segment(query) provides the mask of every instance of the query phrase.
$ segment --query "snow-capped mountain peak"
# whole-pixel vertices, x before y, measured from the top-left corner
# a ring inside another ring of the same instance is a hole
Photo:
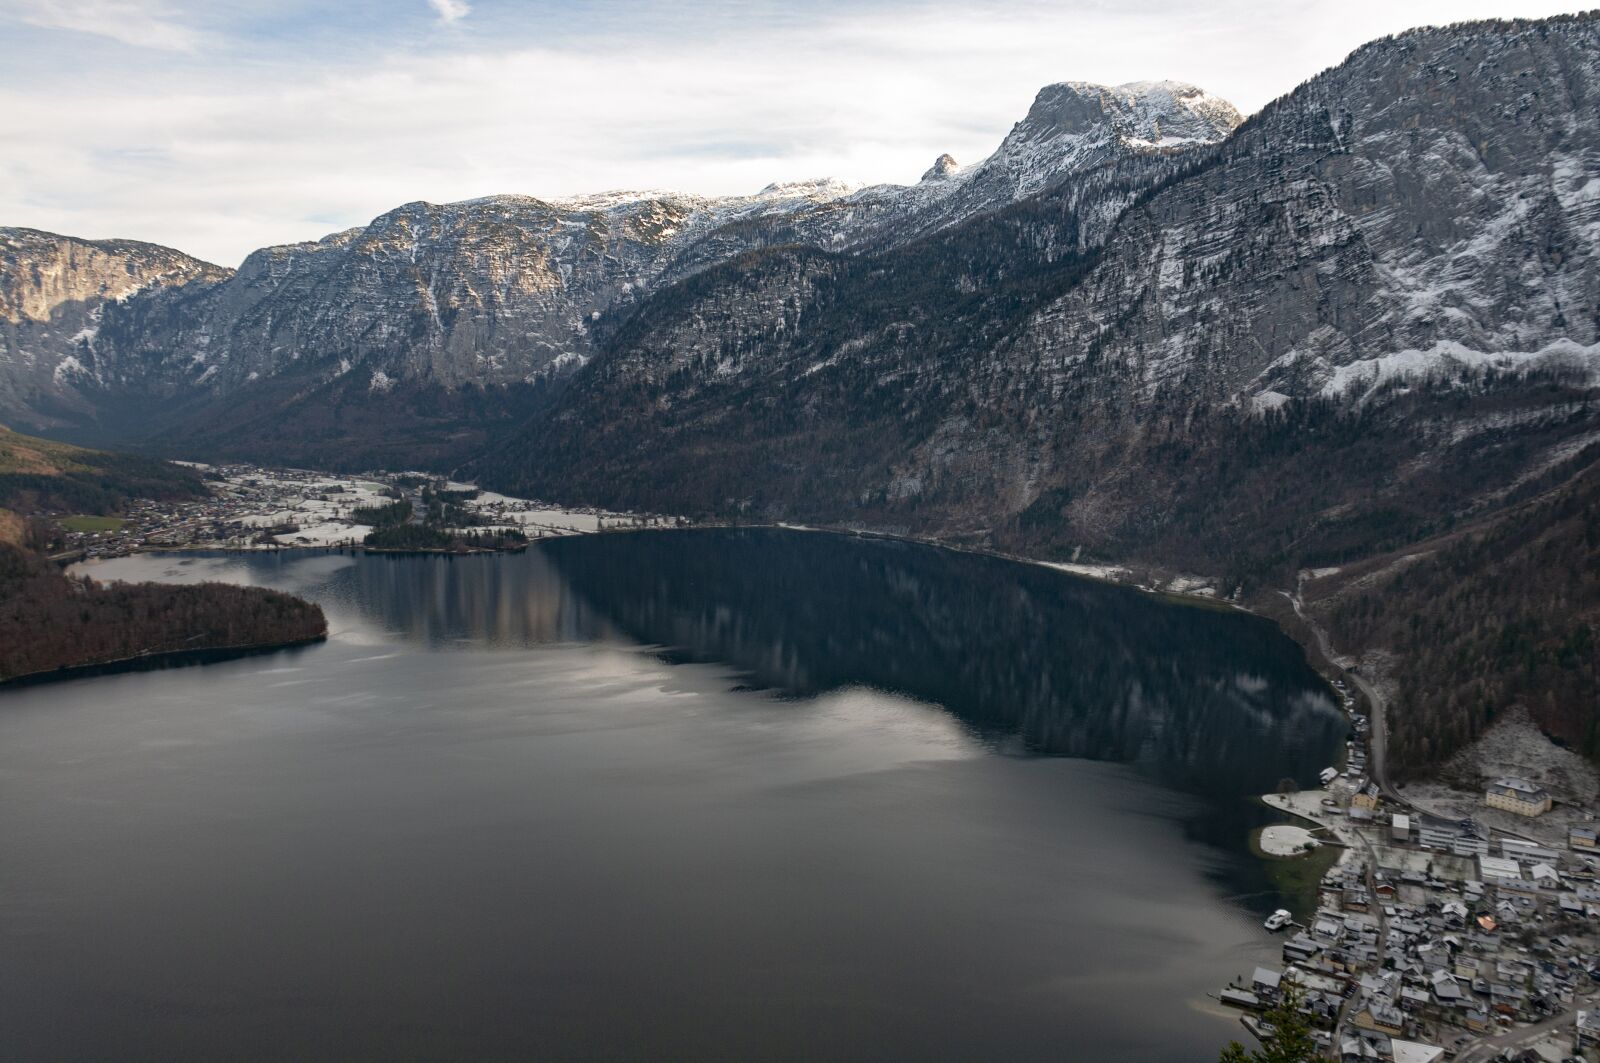
[[[71,332],[52,326],[46,312],[5,297],[9,288],[25,289],[43,255],[24,249],[10,265],[0,253],[0,319],[29,318],[29,336],[10,342],[0,333],[0,363],[37,366],[46,374],[72,356],[96,379],[127,379],[150,391],[174,397],[200,390],[218,398],[288,376],[332,393],[357,378],[337,368],[358,365],[401,386],[518,387],[576,366],[596,352],[597,322],[622,315],[659,288],[756,249],[798,244],[843,253],[878,253],[1050,189],[1115,159],[1164,153],[1219,139],[1238,121],[1234,109],[1192,86],[1163,82],[1109,88],[1078,83],[1049,86],[989,160],[969,168],[942,154],[915,184],[860,186],[832,177],[776,182],[750,194],[715,196],[637,189],[558,197],[504,194],[442,204],[419,201],[403,204],[362,225],[312,241],[259,249],[232,276],[196,275],[205,282],[179,293],[151,290],[90,320],[104,297],[126,294],[119,288],[78,289],[102,279],[65,263],[63,297],[84,304]],[[59,379],[13,387],[0,374],[0,413],[32,394],[62,392],[62,402],[80,402]],[[93,349],[71,338],[95,328]]]
[[[1013,187],[1018,197],[1042,190],[1062,170],[1086,170],[1123,153],[1166,152],[1216,142],[1230,134],[1243,120],[1236,107],[1194,85],[1172,81],[1135,82],[1113,87],[1072,80],[1047,86],[1039,91],[1026,117],[1013,128],[996,152],[981,167],[989,180]]]
[[[932,165],[921,177],[921,182],[940,181],[945,181],[957,176],[961,168],[952,155],[946,153],[939,156]]]

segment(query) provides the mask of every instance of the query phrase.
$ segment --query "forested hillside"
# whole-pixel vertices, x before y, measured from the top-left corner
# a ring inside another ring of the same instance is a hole
[[[0,508],[23,514],[39,511],[66,513],[114,513],[134,497],[169,501],[204,497],[206,490],[200,474],[191,469],[152,458],[93,450],[22,435],[0,426]]]
[[[238,652],[306,642],[324,636],[327,623],[319,606],[267,589],[224,585],[99,584],[69,576],[33,549],[52,537],[50,516],[27,517],[32,513],[115,515],[133,498],[179,500],[205,496],[205,483],[193,470],[148,458],[95,451],[28,437],[0,428],[0,684],[26,677],[36,679],[85,667],[157,661],[170,657]]]
[[[320,607],[282,592],[214,583],[186,586],[117,583],[105,585],[65,576],[55,566],[11,545],[0,544],[0,684],[23,677],[41,678],[59,670],[160,659],[164,655],[248,650],[307,642],[326,634],[326,622]]]
[[[1600,444],[1590,444],[1572,458],[1571,463],[1521,487],[1501,515],[1308,584],[1307,591],[1343,646],[1380,646],[1398,655],[1394,678],[1399,697],[1390,716],[1395,755],[1410,766],[1437,762],[1478,734],[1512,706],[1526,706],[1544,729],[1593,758],[1600,758],[1600,720],[1596,701],[1600,670]]]

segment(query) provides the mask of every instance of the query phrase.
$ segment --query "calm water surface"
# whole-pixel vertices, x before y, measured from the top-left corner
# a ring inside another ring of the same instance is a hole
[[[1207,1058],[1240,1027],[1205,995],[1274,952],[1258,918],[1280,902],[1244,842],[1259,814],[1245,799],[1291,777],[1307,783],[1334,756],[1344,725],[1296,647],[1268,624],[1237,613],[1177,606],[1037,568],[896,543],[777,531],[694,531],[563,539],[516,556],[457,558],[309,555],[129,558],[94,566],[99,578],[238,581],[292,589],[325,605],[333,638],[314,648],[214,665],[75,681],[0,694],[0,1057],[8,1060],[1011,1059],[1192,1061]]]

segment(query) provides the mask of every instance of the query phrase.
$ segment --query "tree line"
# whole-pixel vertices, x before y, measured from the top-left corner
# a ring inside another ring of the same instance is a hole
[[[25,676],[158,654],[293,644],[325,636],[327,622],[319,606],[287,594],[266,589],[214,583],[181,586],[120,583],[104,585],[71,576],[21,548],[0,543],[0,683]]]

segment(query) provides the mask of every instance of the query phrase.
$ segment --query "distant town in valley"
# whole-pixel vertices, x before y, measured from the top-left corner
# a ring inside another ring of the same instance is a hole
[[[211,496],[181,501],[134,500],[120,517],[72,516],[51,518],[61,528],[52,556],[62,560],[116,557],[143,550],[274,550],[304,548],[353,548],[437,552],[470,552],[488,549],[519,549],[534,539],[621,529],[682,526],[682,519],[588,508],[568,508],[494,493],[423,472],[375,472],[354,476],[241,464],[214,465],[178,463],[203,475]]]

